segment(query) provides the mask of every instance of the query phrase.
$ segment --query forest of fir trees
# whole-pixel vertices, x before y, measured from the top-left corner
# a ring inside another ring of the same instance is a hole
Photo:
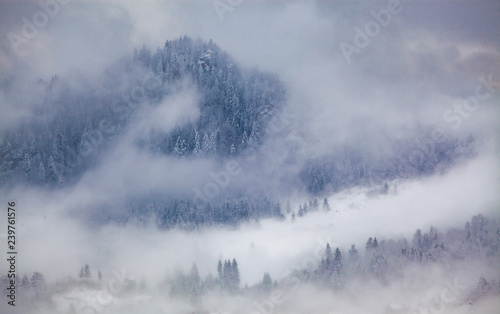
[[[200,115],[196,121],[179,123],[171,132],[154,132],[149,136],[139,139],[136,144],[141,149],[157,154],[175,156],[179,158],[224,159],[235,158],[249,149],[257,149],[266,141],[269,121],[281,114],[287,103],[287,89],[276,75],[252,69],[240,68],[233,59],[212,41],[205,42],[181,36],[178,40],[167,41],[164,46],[152,52],[145,46],[135,52],[129,60],[123,60],[108,69],[102,86],[84,93],[73,89],[68,81],[55,75],[49,80],[40,79],[37,83],[41,96],[39,102],[40,116],[46,118],[26,122],[0,133],[0,186],[17,182],[30,186],[56,187],[69,185],[77,181],[86,171],[94,166],[104,150],[126,130],[143,100],[156,104],[173,93],[178,82],[186,78],[191,80],[201,95],[199,103]],[[392,179],[431,174],[437,170],[444,169],[461,159],[475,156],[474,139],[470,137],[465,140],[450,139],[441,143],[428,143],[429,131],[422,127],[418,138],[398,143],[393,155],[379,159],[367,159],[349,145],[339,147],[331,154],[306,160],[298,176],[300,186],[296,189],[304,189],[312,195],[319,196],[357,185],[379,184]],[[124,92],[142,84],[145,72],[158,82],[153,89],[145,89],[145,99],[138,99],[130,96],[124,97]],[[7,95],[16,92],[17,77],[9,77],[0,85],[0,89]],[[109,134],[102,130],[102,120],[114,131]]]
[[[344,249],[339,247],[334,248],[327,243],[321,260],[315,267],[295,268],[287,277],[274,280],[269,272],[264,272],[261,281],[251,286],[241,282],[241,274],[236,258],[220,260],[212,267],[215,278],[211,272],[203,277],[198,271],[198,267],[195,262],[187,274],[181,272],[164,279],[158,287],[165,295],[184,298],[188,301],[198,303],[206,293],[219,293],[231,295],[267,296],[275,289],[287,290],[298,283],[308,283],[334,292],[343,290],[350,282],[358,280],[374,280],[383,286],[398,280],[404,280],[404,271],[410,267],[418,267],[422,272],[435,266],[444,266],[453,263],[460,263],[464,265],[479,261],[484,261],[490,264],[497,263],[500,257],[500,226],[497,221],[477,214],[461,228],[452,228],[443,233],[431,226],[427,232],[417,229],[412,239],[385,239],[381,240],[376,237],[369,237],[359,250],[354,243]],[[86,264],[73,274],[79,278],[69,276],[64,280],[48,284],[42,273],[34,272],[30,280],[23,274],[19,287],[19,295],[34,302],[50,303],[50,296],[75,287],[90,289],[99,289],[105,286],[101,272],[92,273],[90,266]],[[467,287],[468,294],[463,296],[463,302],[474,302],[488,295],[500,295],[500,277],[488,277],[480,276],[475,287]],[[125,278],[122,288],[117,296],[124,294],[146,292],[151,288],[145,280],[137,281]],[[4,275],[1,282],[7,282],[8,278]]]

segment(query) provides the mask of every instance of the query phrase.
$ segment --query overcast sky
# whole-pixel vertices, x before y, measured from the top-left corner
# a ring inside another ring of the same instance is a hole
[[[341,1],[233,1],[234,7],[223,1],[70,1],[66,4],[49,5],[51,16],[44,13],[37,1],[1,1],[0,8],[0,76],[5,77],[11,74],[49,78],[55,74],[64,77],[76,72],[92,77],[101,73],[105,67],[144,44],[154,50],[166,41],[185,35],[206,40],[212,39],[242,65],[277,72],[290,90],[290,111],[300,112],[300,133],[320,155],[339,142],[361,140],[368,135],[398,138],[419,124],[432,125],[455,134],[480,133],[498,133],[498,92],[480,103],[480,108],[463,121],[457,129],[451,129],[456,122],[445,121],[443,115],[466,97],[473,95],[478,83],[478,76],[491,76],[496,83],[499,79],[500,4],[496,1],[403,1],[391,8],[388,1],[373,2]],[[367,43],[358,48],[355,42],[358,30],[372,32]],[[2,104],[2,115],[15,111],[19,104]],[[334,135],[325,143],[324,134]],[[457,118],[457,113],[450,113],[449,119]]]

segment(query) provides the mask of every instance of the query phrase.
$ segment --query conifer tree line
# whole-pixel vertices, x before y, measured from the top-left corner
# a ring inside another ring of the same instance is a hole
[[[8,291],[7,289],[11,284],[11,280],[15,280],[15,285],[17,294],[22,298],[26,298],[35,302],[42,302],[47,298],[48,294],[48,285],[46,281],[45,277],[41,272],[35,271],[30,278],[25,274],[21,275],[19,274],[14,278],[10,278],[6,275],[0,277],[0,283],[2,287],[1,291],[7,293],[4,295],[8,295]]]
[[[88,264],[85,264],[85,266],[82,266],[79,273],[79,278],[91,278],[91,276],[90,269]]]
[[[240,277],[238,268],[238,264],[234,258],[231,262],[229,259],[224,261],[223,265],[220,259],[217,266],[218,279],[219,285],[220,283],[221,288],[231,292],[238,292],[240,285]]]
[[[219,292],[233,295],[250,293],[269,294],[275,289],[287,289],[292,282],[311,283],[320,287],[337,291],[344,289],[351,280],[375,280],[384,285],[399,279],[403,280],[405,268],[418,266],[422,272],[431,267],[442,265],[447,268],[450,263],[470,263],[480,260],[495,264],[500,255],[500,226],[497,221],[478,214],[465,224],[464,228],[452,228],[444,233],[431,226],[427,233],[417,228],[412,239],[380,239],[371,235],[358,251],[356,244],[351,244],[348,250],[344,250],[340,247],[333,248],[327,243],[320,261],[312,268],[296,267],[288,277],[273,281],[270,273],[266,271],[256,285],[250,286],[246,283],[242,283],[239,265],[235,258],[220,260],[210,267],[217,273],[215,277],[210,273],[202,277],[196,264],[192,265],[191,270],[186,274],[182,273],[166,278],[160,286],[167,294],[189,298],[194,302],[208,292]],[[84,287],[88,289],[100,289],[102,277],[100,270],[93,276],[89,265],[85,263],[75,275],[79,279],[68,279],[62,282],[47,283],[45,277],[39,272],[34,272],[30,281],[26,275],[21,278],[18,285],[20,294],[36,302],[50,297],[51,291],[59,291],[63,287]],[[487,295],[500,294],[500,278],[480,276],[476,287],[472,287],[472,293],[468,298],[476,300]],[[124,284],[124,291],[141,291],[148,288],[147,283],[139,283],[127,278]],[[9,279],[3,275],[0,282],[7,283]]]
[[[310,212],[322,211],[326,212],[332,210],[326,197],[321,203],[316,197],[300,204],[298,208],[292,208],[290,201],[286,201],[284,207],[279,200],[274,200],[267,196],[260,198],[256,197],[252,198],[232,199],[228,197],[221,201],[216,199],[201,205],[181,199],[167,199],[160,197],[152,197],[147,200],[131,200],[127,202],[127,210],[106,218],[106,213],[101,213],[100,218],[104,221],[118,221],[123,224],[131,223],[142,224],[154,221],[160,230],[177,228],[187,230],[197,230],[208,227],[219,226],[237,226],[241,224],[258,222],[262,219],[271,218],[284,222],[288,217],[292,222]]]
[[[280,282],[273,281],[269,272],[264,272],[262,279],[259,283],[251,287],[241,287],[239,277],[239,270],[235,272],[236,259],[219,261],[217,267],[217,275],[215,279],[209,275],[201,282],[204,293],[215,289],[228,292],[248,293],[252,292],[267,293],[276,288],[286,288],[287,284],[298,279],[302,282],[311,283],[337,291],[343,289],[349,281],[360,279],[364,280],[373,279],[383,284],[387,284],[404,276],[404,270],[415,264],[423,270],[434,265],[447,265],[451,262],[486,260],[493,262],[500,256],[500,226],[496,220],[491,220],[481,215],[476,215],[462,228],[453,228],[444,233],[440,232],[432,226],[427,233],[417,228],[411,241],[403,238],[395,240],[391,239],[379,241],[377,237],[370,236],[362,246],[362,252],[358,251],[355,244],[351,244],[348,250],[344,251],[339,247],[333,248],[327,243],[322,257],[315,269],[305,268],[296,268],[292,273],[293,281],[288,278],[282,278]],[[486,278],[482,276],[478,280],[478,285],[473,291],[473,297],[477,298],[492,294],[500,294],[500,278]]]
[[[167,199],[160,197],[152,197],[146,201],[140,200],[130,200],[127,204],[127,210],[115,214],[116,216],[105,217],[105,213],[101,213],[100,219],[104,221],[118,221],[123,224],[131,223],[146,224],[153,220],[160,230],[176,228],[186,230],[196,230],[216,226],[236,226],[246,223],[255,223],[266,218],[272,218],[282,222],[288,218],[291,222],[311,212],[322,211],[326,212],[331,210],[327,197],[321,202],[315,197],[293,209],[289,201],[284,202],[284,207],[280,201],[265,196],[261,198],[252,198],[232,199],[228,197],[222,201],[216,199],[201,205],[181,199]]]
[[[188,200],[178,199],[166,199],[162,197],[157,197],[144,201],[140,200],[127,202],[126,210],[112,214],[116,216],[106,217],[106,213],[101,213],[99,220],[113,222],[118,221],[123,224],[133,223],[136,224],[146,224],[153,221],[160,230],[170,229],[197,230],[209,227],[218,226],[236,226],[246,223],[255,223],[265,218],[273,218],[282,221],[286,219],[286,215],[290,214],[290,208],[283,208],[280,202],[265,196],[261,198],[250,198],[217,200],[216,199],[200,205]]]

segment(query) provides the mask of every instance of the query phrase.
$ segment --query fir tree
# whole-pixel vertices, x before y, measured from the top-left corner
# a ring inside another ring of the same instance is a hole
[[[57,183],[59,178],[55,164],[53,156],[51,155],[49,158],[48,165],[48,169],[47,180],[52,183]]]
[[[329,199],[325,198],[323,204],[323,210],[325,211],[329,211],[330,209],[329,202],[328,204],[328,200]]]
[[[184,157],[186,152],[187,147],[186,146],[186,141],[179,136],[177,139],[174,149],[174,154],[178,157]]]
[[[358,260],[358,250],[356,249],[354,243],[353,245],[352,243],[351,248],[349,251],[349,259],[352,261],[354,261]]]
[[[30,177],[31,171],[31,161],[28,155],[29,154],[24,154],[23,161],[24,173],[26,178]]]
[[[285,220],[285,217],[281,211],[281,207],[279,202],[277,202],[274,207],[273,209],[273,213],[272,213],[274,217],[276,217],[281,220]]]
[[[209,155],[215,155],[217,152],[217,141],[216,137],[217,137],[215,132],[211,132],[209,142]]]
[[[254,122],[252,125],[252,129],[250,133],[250,135],[248,141],[248,145],[250,146],[255,145],[258,141],[258,136],[259,136],[258,132],[258,128],[256,123]]]
[[[57,138],[58,137],[54,136],[53,141],[51,155],[54,159],[55,161],[59,162],[61,157],[59,153],[59,147],[57,143]]]
[[[198,270],[196,264],[193,264],[191,271],[188,277],[188,285],[191,296],[195,297],[201,294],[201,281]]]
[[[66,181],[62,173],[59,176],[57,181],[58,185],[64,185],[64,184]]]
[[[81,267],[79,274],[79,277],[82,278],[90,278],[91,276],[90,269],[88,264],[84,265],[86,266]]]
[[[247,148],[246,147],[248,143],[248,136],[246,131],[243,132],[242,140],[241,144],[243,148]]]
[[[210,140],[208,135],[205,133],[203,137],[202,145],[202,149],[203,153],[205,156],[209,156],[211,153],[212,152]]]
[[[232,289],[231,288],[230,284],[231,278],[232,269],[231,268],[231,264],[229,260],[225,260],[224,263],[222,281],[222,288],[228,290]]]
[[[299,205],[299,207],[298,216],[300,217],[304,216],[305,213],[301,205]]]
[[[223,268],[221,260],[218,261],[217,269],[219,282],[222,282],[223,278]]]
[[[370,269],[369,267],[371,273],[376,277],[382,280],[385,280],[385,276],[387,268],[387,262],[383,254],[379,251],[375,253],[374,253],[373,257],[369,264]]]
[[[86,264],[84,268],[84,277],[89,278],[91,277],[90,269],[88,264]]]
[[[414,235],[413,242],[413,247],[417,248],[421,248],[422,246],[422,233],[420,229],[417,229]]]
[[[88,156],[92,151],[92,124],[90,120],[90,118],[87,118],[86,124],[84,129],[82,133],[81,140],[80,140],[78,148],[80,155],[84,156]]]
[[[39,168],[38,173],[39,179],[41,182],[45,182],[46,176],[45,171],[45,167],[42,161],[41,161],[39,165]]]
[[[343,268],[342,257],[341,251],[340,251],[338,247],[337,247],[335,251],[335,255],[333,261],[333,267],[335,272],[341,272]]]
[[[232,271],[231,274],[231,288],[232,292],[236,292],[239,290],[240,282],[240,276],[238,266],[238,264],[234,258],[233,259],[231,266]]]
[[[270,292],[272,288],[272,280],[270,274],[266,272],[263,277],[262,284],[262,290],[266,292]]]
[[[46,284],[44,276],[40,273],[35,271],[32,276],[30,286],[36,289],[46,289]]]
[[[367,250],[372,248],[373,246],[373,241],[372,237],[368,237],[370,238],[367,240],[366,246],[365,246]]]
[[[331,248],[329,244],[330,243],[327,243],[325,251],[325,256],[324,271],[326,271],[327,278],[328,277],[330,277],[333,271],[333,256]]]
[[[30,283],[27,276],[26,275],[25,273],[22,278],[22,280],[20,286],[20,287],[25,289],[29,288]]]
[[[193,142],[193,150],[192,152],[193,156],[197,158],[202,156],[203,151],[202,150],[200,144],[200,140],[198,131],[195,128],[195,134]]]

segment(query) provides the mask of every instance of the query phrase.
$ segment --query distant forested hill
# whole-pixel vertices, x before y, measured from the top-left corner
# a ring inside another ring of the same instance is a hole
[[[224,160],[238,156],[248,148],[262,148],[271,119],[281,114],[287,104],[287,90],[276,75],[238,66],[232,58],[214,43],[184,37],[168,42],[153,52],[144,46],[129,57],[118,61],[104,71],[96,81],[76,75],[63,78],[56,76],[27,83],[23,77],[8,77],[0,87],[1,99],[12,102],[19,102],[23,93],[32,94],[35,116],[14,127],[0,131],[0,185],[20,183],[27,185],[61,186],[75,182],[89,169],[93,167],[101,154],[112,146],[113,141],[127,130],[137,113],[143,106],[154,106],[173,95],[186,79],[198,91],[200,114],[196,121],[181,121],[169,132],[156,131],[136,141],[137,148],[150,152],[187,159],[215,159]],[[364,152],[363,143],[348,143],[320,156],[304,152],[291,173],[278,169],[273,174],[282,178],[261,178],[263,189],[267,194],[265,183],[267,179],[276,179],[286,183],[287,194],[296,191],[308,193],[313,197],[321,197],[344,188],[359,185],[382,184],[387,180],[427,175],[446,169],[458,160],[475,156],[474,138],[461,139],[453,138],[438,142],[433,140],[429,129],[422,128],[414,137],[397,141],[389,139],[390,153],[378,159]],[[188,228],[209,223],[235,224],[250,218],[271,217],[283,218],[274,195],[249,195],[243,190],[236,195],[224,195],[201,208],[193,206],[192,200],[173,199],[169,196],[139,200],[125,210],[125,221],[152,211],[159,218],[159,226],[169,228],[182,225]],[[285,147],[279,154],[294,154]],[[371,142],[368,134],[365,143]],[[253,167],[261,167],[257,162]]]
[[[106,70],[101,82],[92,83],[80,78],[65,79],[55,76],[49,81],[40,80],[32,83],[39,93],[36,103],[38,119],[32,119],[15,128],[0,134],[0,184],[19,180],[32,184],[45,184],[54,185],[72,181],[92,165],[101,149],[126,127],[137,108],[147,101],[154,102],[169,96],[180,80],[187,79],[194,83],[201,96],[199,106],[201,114],[197,121],[184,123],[171,132],[164,134],[159,133],[141,141],[139,145],[149,150],[180,157],[207,158],[216,156],[224,158],[239,153],[249,145],[259,145],[265,132],[268,121],[286,102],[286,90],[276,75],[239,68],[229,55],[212,42],[195,41],[187,37],[176,40],[166,42],[165,46],[153,53],[145,47],[135,52],[132,60],[122,60]],[[7,97],[15,98],[17,84],[21,84],[15,76],[4,81],[1,92]]]

